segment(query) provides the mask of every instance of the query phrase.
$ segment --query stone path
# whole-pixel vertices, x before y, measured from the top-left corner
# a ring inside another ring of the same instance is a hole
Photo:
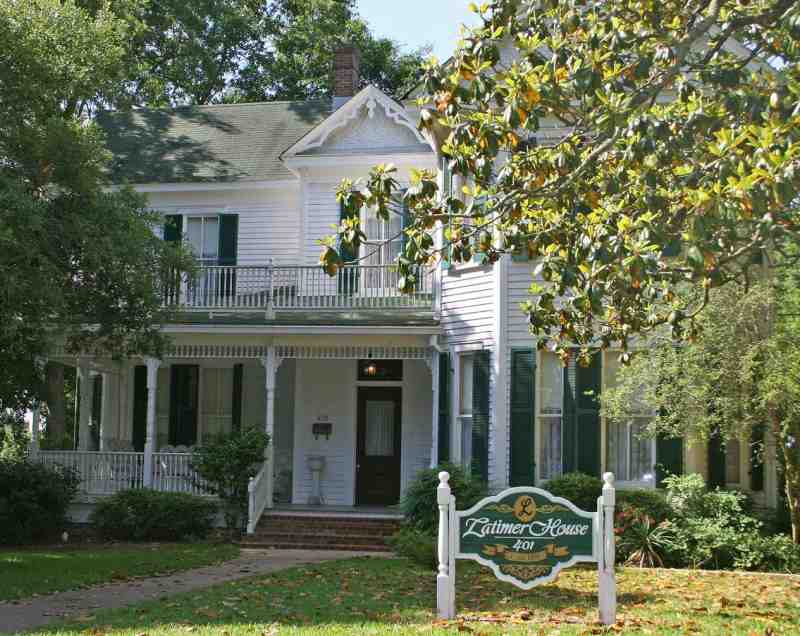
[[[185,592],[207,587],[217,584],[297,566],[360,556],[381,556],[374,553],[331,551],[243,549],[237,558],[221,564],[189,570],[167,575],[102,585],[11,602],[0,602],[0,632],[14,633],[34,629],[65,618],[91,615],[95,610],[119,608],[145,601],[159,599]]]

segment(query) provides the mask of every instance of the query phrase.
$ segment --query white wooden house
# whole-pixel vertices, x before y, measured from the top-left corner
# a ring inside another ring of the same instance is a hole
[[[624,423],[607,423],[599,417],[595,394],[614,380],[616,353],[599,354],[590,368],[562,367],[553,354],[537,352],[520,308],[531,282],[533,264],[504,257],[494,265],[465,264],[419,272],[422,282],[413,296],[399,294],[391,262],[400,245],[389,241],[375,255],[330,279],[318,265],[319,241],[341,217],[334,190],[342,178],[363,176],[377,163],[393,162],[406,180],[411,168],[440,166],[432,145],[417,130],[417,112],[369,85],[358,92],[358,52],[349,47],[338,52],[334,102],[279,102],[136,111],[102,118],[114,157],[114,175],[147,195],[151,206],[164,214],[164,240],[187,240],[198,256],[201,270],[193,286],[178,280],[164,300],[177,308],[176,320],[163,328],[173,342],[164,359],[136,358],[119,362],[88,354],[77,358],[55,350],[51,359],[78,367],[81,379],[78,450],[38,452],[41,460],[78,466],[86,501],[132,486],[197,492],[189,479],[189,449],[211,435],[249,426],[264,427],[274,438],[266,462],[251,487],[251,530],[264,508],[315,503],[335,507],[394,505],[415,473],[444,459],[465,464],[492,489],[542,482],[566,471],[614,472],[621,485],[656,486],[659,468],[708,472],[708,453],[673,441],[640,440],[636,433],[648,414]],[[774,469],[752,476],[745,445],[728,453],[726,483],[775,493]],[[403,221],[400,213],[388,225],[363,217],[370,238],[393,236]],[[442,170],[442,187],[459,187]]]

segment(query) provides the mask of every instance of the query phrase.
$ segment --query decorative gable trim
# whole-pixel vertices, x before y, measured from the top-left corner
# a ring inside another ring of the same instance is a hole
[[[362,108],[366,106],[368,118],[373,118],[377,108],[382,108],[387,118],[411,131],[418,143],[430,146],[430,142],[420,133],[415,124],[408,116],[404,107],[396,102],[377,88],[369,85],[309,132],[281,155],[282,158],[289,158],[314,149],[324,145],[332,134],[358,118]]]

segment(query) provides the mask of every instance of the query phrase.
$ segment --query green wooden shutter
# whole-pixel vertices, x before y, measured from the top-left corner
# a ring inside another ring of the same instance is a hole
[[[354,266],[350,266],[339,271],[337,285],[339,294],[355,294],[358,289],[358,268]],[[339,248],[340,255],[344,263],[357,263],[358,255],[355,251],[340,245]],[[340,222],[348,218],[344,205],[341,202],[339,212]]]
[[[576,416],[577,408],[576,400],[577,396],[575,361],[571,358],[569,362],[563,369],[563,393],[562,426],[562,473],[576,472],[577,468],[576,448],[577,444]]]
[[[182,234],[183,215],[166,215],[163,236],[165,241],[170,242],[177,242],[181,240]]]
[[[510,486],[529,486],[535,484],[535,383],[536,353],[534,349],[514,349],[511,353],[510,421]]]
[[[473,365],[473,403],[472,426],[472,446],[471,469],[472,475],[485,483],[488,482],[488,444],[490,408],[490,352],[486,350],[474,352]]]
[[[600,448],[601,432],[599,406],[599,398],[601,387],[602,357],[599,352],[592,355],[589,367],[582,367],[572,356],[564,372],[563,442],[562,447],[564,473],[576,471],[596,476],[600,475]]]
[[[197,443],[198,394],[199,372],[199,365],[172,365],[170,375],[170,412],[169,433],[168,437],[170,445],[184,445],[189,446]]]
[[[750,468],[750,489],[753,491],[764,491],[764,444],[765,430],[763,425],[755,425],[751,433],[750,446],[750,458],[749,462]]]
[[[600,401],[602,368],[602,354],[598,352],[591,356],[591,361],[589,367],[576,366],[576,371],[578,391],[577,402],[577,467],[578,471],[595,476],[600,476],[601,456],[601,447]]]
[[[450,457],[450,433],[451,376],[450,358],[447,352],[439,353],[439,385],[438,408],[438,463],[449,461]]]
[[[667,437],[660,433],[656,439],[656,486],[661,487],[664,478],[672,474],[679,475],[683,473],[683,439],[679,437]]]
[[[236,214],[221,214],[219,220],[218,266],[235,266],[237,263],[237,252],[238,236],[239,216]]]
[[[717,487],[725,488],[726,482],[726,458],[725,447],[719,433],[714,432],[709,439],[707,450],[708,454],[708,477],[707,484],[710,489]]]
[[[242,402],[243,380],[243,364],[234,364],[233,369],[232,406],[231,414],[232,422],[232,431],[237,432],[241,430]]]
[[[238,229],[238,214],[224,214],[219,216],[218,265],[232,268],[237,265]],[[235,269],[218,270],[216,285],[221,297],[230,297],[236,294],[236,273]]]
[[[99,449],[100,437],[100,432],[102,425],[102,397],[104,388],[102,376],[98,374],[92,378],[93,386],[93,396],[91,413],[92,423],[91,434],[93,442],[93,448]]]
[[[176,305],[180,299],[181,279],[182,273],[176,268],[169,271],[165,276],[163,291],[165,304],[170,305]],[[163,237],[166,242],[177,243],[182,240],[183,219],[183,215],[166,215],[163,233]]]
[[[138,452],[143,452],[146,439],[147,399],[147,368],[143,365],[137,365],[134,370],[133,422],[132,433],[132,442],[134,450]]]

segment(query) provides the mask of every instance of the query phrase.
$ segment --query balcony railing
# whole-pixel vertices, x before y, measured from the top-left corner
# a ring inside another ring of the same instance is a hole
[[[392,265],[345,265],[334,277],[329,276],[318,266],[295,266],[277,265],[255,266],[202,266],[190,280],[183,276],[176,276],[174,281],[165,288],[165,305],[190,310],[284,311],[301,310],[334,310],[431,309],[433,305],[432,277],[429,269],[420,266],[414,269],[414,291],[410,293],[401,292],[398,287],[400,275]]]

